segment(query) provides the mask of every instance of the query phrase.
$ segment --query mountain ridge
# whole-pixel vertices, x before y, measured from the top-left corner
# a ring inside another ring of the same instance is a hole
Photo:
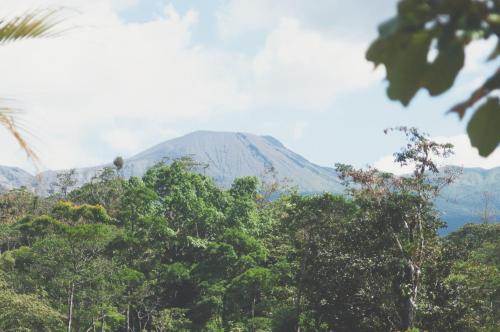
[[[228,187],[236,177],[247,176],[259,176],[265,173],[269,168],[273,168],[279,177],[291,179],[293,183],[302,190],[310,192],[332,191],[339,192],[340,184],[333,170],[310,162],[305,158],[288,149],[277,139],[269,135],[262,136],[241,132],[196,131],[186,135],[159,143],[126,159],[122,173],[123,177],[141,176],[151,167],[160,161],[170,162],[181,157],[192,157],[195,161],[209,165],[205,172],[220,185]],[[57,175],[68,170],[48,170],[30,178],[26,175],[19,181],[9,183],[8,179],[12,178],[12,168],[0,165],[0,180],[5,172],[3,187],[9,189],[24,185],[38,193],[46,195],[50,190],[52,183],[56,181]],[[76,169],[76,177],[79,185],[89,181],[99,170],[112,164],[108,163],[95,166],[85,167]]]

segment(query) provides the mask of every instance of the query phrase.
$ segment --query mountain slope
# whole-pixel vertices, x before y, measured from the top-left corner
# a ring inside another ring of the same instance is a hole
[[[448,223],[450,229],[455,229],[467,222],[475,222],[479,221],[481,212],[486,208],[493,214],[498,214],[494,217],[498,220],[500,209],[500,167],[487,170],[479,168],[465,168],[462,174],[454,184],[444,189],[440,197],[437,202],[438,209],[443,212],[443,217]]]
[[[262,176],[269,168],[273,168],[279,179],[288,179],[291,185],[297,186],[300,190],[306,192],[341,191],[340,183],[333,170],[313,164],[301,156],[289,150],[273,137],[267,136],[261,136],[245,133],[198,131],[161,143],[125,160],[125,165],[122,171],[123,176],[127,177],[144,175],[149,168],[161,161],[169,162],[182,157],[189,157],[208,166],[203,172],[214,179],[220,186],[229,187],[235,178],[243,176]],[[42,194],[47,194],[60,171],[48,171],[42,173],[38,182],[35,186],[35,190]],[[82,184],[90,180],[97,171],[110,164],[94,167],[77,169],[78,184]]]
[[[24,186],[30,188],[34,186],[36,180],[34,176],[19,168],[15,167],[0,166],[0,191],[13,189],[14,188],[18,188]]]
[[[188,156],[199,162],[207,164],[206,174],[214,178],[217,183],[223,186],[229,186],[235,178],[247,175],[261,176],[267,169],[272,167],[281,178],[287,178],[302,190],[316,192],[336,190],[340,189],[339,183],[334,173],[330,170],[311,163],[301,156],[287,149],[275,138],[268,136],[260,136],[244,133],[198,131],[157,145],[127,160],[130,171],[126,167],[125,172],[135,173],[149,166],[166,157],[172,159]]]

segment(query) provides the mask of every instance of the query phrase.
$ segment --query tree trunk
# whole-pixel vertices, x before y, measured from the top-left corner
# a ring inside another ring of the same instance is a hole
[[[72,324],[73,309],[74,293],[74,287],[75,289],[74,283],[71,283],[70,289],[69,304],[68,324],[68,328],[67,331],[70,332],[71,332]]]
[[[127,323],[126,321],[127,327],[126,331],[129,332],[130,330],[130,300],[127,305],[127,311],[126,315]],[[129,295],[130,297],[130,293],[129,291]]]
[[[415,318],[416,306],[416,305],[412,296],[410,296],[405,299],[404,304],[404,314],[402,318],[402,327],[403,331],[405,331],[413,327]]]
[[[417,296],[418,288],[418,280],[420,272],[418,267],[413,264],[413,262],[409,261],[406,269],[405,273],[407,280],[405,284],[410,286],[410,293],[406,295],[403,301],[402,324],[402,330],[405,331],[413,327],[415,323],[416,311]]]
[[[301,287],[299,286],[297,297],[296,311],[297,323],[296,328],[296,332],[300,332],[300,324],[301,306]]]
[[[255,312],[256,300],[256,296],[254,296],[253,299],[252,303],[251,312],[252,319],[255,318]],[[255,321],[252,321],[252,332],[255,332]]]
[[[300,269],[300,273],[298,281],[297,290],[296,316],[297,321],[296,324],[296,332],[300,332],[301,331],[300,326],[300,317],[302,309],[301,305],[302,299],[302,286],[303,282],[302,281],[304,277],[305,273],[306,266],[305,261],[306,263],[306,259],[305,255],[303,255]]]

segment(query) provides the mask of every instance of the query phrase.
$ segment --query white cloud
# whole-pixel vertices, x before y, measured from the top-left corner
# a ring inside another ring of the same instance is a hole
[[[453,143],[455,154],[439,163],[442,166],[449,165],[453,165],[470,168],[475,167],[487,169],[498,167],[500,164],[500,150],[498,149],[488,157],[486,158],[479,156],[477,149],[472,147],[468,138],[467,135],[456,135],[458,136],[444,137],[435,137],[431,139],[441,143]],[[402,174],[409,173],[412,169],[408,167],[402,168],[394,162],[394,158],[391,156],[384,156],[374,163],[374,167],[384,171],[391,172],[395,174]]]
[[[225,40],[239,38],[241,34],[249,32],[259,32],[271,30],[277,27],[281,19],[288,17],[296,18],[309,28],[316,28],[324,31],[332,28],[336,30],[341,29],[341,33],[352,38],[363,39],[367,43],[375,36],[377,25],[395,13],[397,0],[372,1],[360,0],[276,0],[227,0],[217,13],[217,26],[220,37]]]
[[[0,58],[0,96],[17,99],[21,107],[27,111],[27,119],[34,132],[42,161],[49,169],[91,164],[100,158],[107,158],[100,150],[120,148],[106,129],[123,132],[122,123],[133,122],[140,131],[137,142],[149,142],[162,139],[154,130],[180,119],[189,119],[245,109],[247,104],[247,97],[240,89],[236,78],[222,62],[231,56],[206,49],[192,43],[190,30],[197,20],[197,13],[190,11],[180,16],[172,6],[165,7],[165,16],[142,24],[131,24],[122,22],[115,11],[116,0],[60,1],[28,1],[21,3],[11,0],[1,4],[14,13],[24,13],[31,8],[56,7],[61,4],[72,10],[62,10],[62,16],[66,18],[60,29],[72,28],[50,39],[22,41],[1,46]],[[2,148],[0,164],[19,164],[19,153],[5,153]],[[84,147],[97,140],[94,153]]]
[[[296,0],[229,0],[217,13],[217,26],[219,34],[222,39],[233,39],[244,33],[258,31],[268,31],[276,28],[279,24],[281,19],[285,17],[298,17],[299,14],[304,12],[306,1]]]
[[[300,118],[307,112],[330,110],[338,97],[366,87],[382,78],[364,58],[366,43],[331,27],[321,29],[311,23],[314,17],[321,17],[326,23],[330,18],[328,10],[347,7],[346,2],[335,1],[334,5],[325,7],[329,0],[323,0],[321,5],[302,0],[279,1],[259,0],[229,0],[235,7],[219,11],[219,27],[235,33],[227,38],[233,38],[243,31],[261,30],[265,43],[253,54],[193,42],[192,32],[198,23],[198,12],[190,11],[180,14],[172,5],[166,6],[164,15],[143,23],[124,22],[116,11],[140,4],[138,0],[3,0],[2,5],[11,15],[35,8],[65,8],[60,15],[66,19],[58,29],[65,31],[54,38],[16,42],[0,47],[0,96],[17,99],[35,136],[32,140],[36,146],[46,168],[68,168],[109,161],[117,154],[126,155],[184,132],[176,126],[200,119],[206,123],[234,112],[251,112],[265,120],[267,112],[295,112],[293,119]],[[0,164],[26,165],[15,144],[11,144],[7,153],[0,153]],[[306,126],[289,118],[284,120],[283,128],[288,128],[291,140],[302,137]]]
[[[139,2],[139,0],[112,0],[112,3],[113,7],[119,10],[122,10],[130,8],[136,6]]]
[[[381,79],[381,71],[374,72],[373,67],[364,58],[364,44],[342,39],[337,35],[330,37],[324,35],[317,31],[305,29],[295,18],[285,18],[280,21],[279,26],[269,34],[264,47],[256,56],[253,65],[255,76],[255,100],[265,108],[284,108],[288,110],[317,110],[322,111],[328,109],[339,94],[350,92],[367,86]]]
[[[234,38],[243,32],[268,29],[272,28],[278,12],[273,7],[273,3],[266,0],[254,0],[252,1],[230,1],[222,8],[218,11],[217,16],[218,31],[221,38],[226,39]]]
[[[110,130],[106,132],[103,136],[103,140],[108,144],[114,149],[118,151],[122,151],[127,155],[131,155],[136,152],[138,152],[140,148],[145,148],[142,144],[141,137],[130,131],[122,128],[117,128],[119,129]]]
[[[305,121],[296,121],[293,125],[292,131],[292,135],[294,140],[298,140],[304,137],[304,135],[309,126],[309,123]]]

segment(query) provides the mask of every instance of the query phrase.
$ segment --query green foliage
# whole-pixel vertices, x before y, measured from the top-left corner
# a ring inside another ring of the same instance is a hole
[[[220,212],[226,205],[226,195],[217,188],[211,179],[200,174],[190,172],[184,163],[180,161],[176,161],[170,166],[162,164],[156,166],[149,170],[145,176],[144,181],[147,187],[153,190],[159,197],[159,207],[163,216],[167,218],[172,229],[181,230],[191,234],[195,234],[197,237],[210,238],[214,236],[217,227],[223,226],[221,224],[224,214]]]
[[[154,318],[153,325],[156,331],[161,332],[185,332],[189,331],[189,327],[191,323],[189,319],[186,318],[186,309],[176,308],[170,308],[168,309],[164,309]]]
[[[50,331],[62,328],[63,316],[51,307],[41,298],[33,294],[19,294],[9,288],[4,274],[0,271],[0,330],[5,331],[34,331]]]
[[[118,172],[119,171],[123,168],[124,164],[124,160],[123,157],[119,156],[113,160],[113,164],[116,168]]]
[[[63,315],[52,308],[43,300],[34,295],[18,294],[10,290],[0,289],[0,330],[5,331],[51,331],[62,329]]]
[[[99,171],[90,181],[79,188],[70,192],[65,199],[79,205],[84,205],[86,204],[104,207],[109,215],[114,216],[118,214],[120,210],[120,203],[123,192],[124,180],[118,177],[116,169],[110,167],[106,167]]]
[[[489,98],[484,104],[480,106],[474,114],[467,127],[467,131],[473,146],[478,147],[480,155],[487,156],[495,150],[500,141],[500,107],[498,98]]]
[[[25,188],[19,188],[0,195],[0,209],[2,212],[0,215],[0,224],[8,224],[13,223],[24,217],[30,215],[47,213],[51,210],[54,203],[52,199],[39,197],[34,194]]]
[[[71,327],[71,331],[198,331],[211,332],[234,331],[270,331],[287,332],[405,330],[409,299],[416,303],[412,327],[432,331],[468,331],[493,330],[498,319],[499,281],[499,229],[497,224],[469,225],[443,239],[438,238],[436,231],[442,224],[434,212],[432,201],[438,188],[427,180],[428,170],[437,171],[433,161],[426,159],[423,148],[439,156],[447,155],[451,147],[435,143],[411,128],[404,128],[410,143],[395,156],[399,162],[414,161],[416,169],[412,176],[400,178],[373,170],[358,170],[346,165],[339,167],[350,196],[320,195],[302,196],[293,192],[273,201],[262,202],[257,179],[251,177],[239,179],[227,190],[216,187],[210,178],[189,171],[193,164],[183,160],[155,166],[142,178],[120,179],[113,170],[106,171],[84,187],[68,193],[65,201],[58,201],[59,193],[47,201],[22,191],[0,195],[0,213],[10,212],[0,227],[0,330],[62,331]],[[443,185],[449,179],[436,174],[432,176]],[[418,293],[413,287],[418,279]]]
[[[93,223],[109,223],[111,219],[104,208],[99,205],[91,205],[87,204],[81,205],[76,205],[70,202],[62,201],[55,205],[52,213],[54,214],[56,218],[74,223],[80,223],[84,222]]]
[[[377,66],[385,65],[388,83],[387,94],[390,99],[400,101],[403,105],[407,106],[420,89],[426,89],[431,96],[438,96],[451,88],[464,65],[466,47],[475,41],[492,37],[500,44],[499,2],[495,1],[465,0],[455,1],[442,0],[438,1],[424,0],[399,0],[397,15],[379,26],[379,36],[370,46],[366,53],[366,58]],[[500,109],[497,98],[490,98],[474,112],[467,129],[472,145],[478,148],[480,156],[488,156],[494,151],[500,142]],[[496,72],[474,91],[469,98],[453,107],[450,111],[457,113],[462,119],[467,111],[485,97],[491,97],[494,92],[500,88],[500,70]],[[487,60],[496,59],[499,53],[498,44]]]

